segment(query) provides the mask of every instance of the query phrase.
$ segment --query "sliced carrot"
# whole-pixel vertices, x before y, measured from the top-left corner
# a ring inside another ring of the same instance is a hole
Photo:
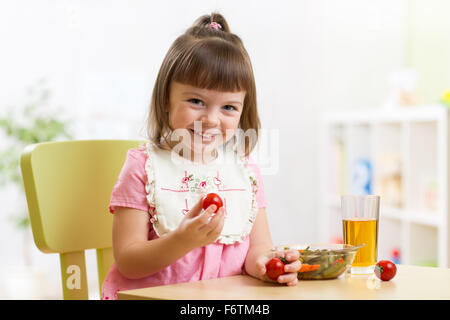
[[[308,264],[302,264],[300,270],[299,268],[298,272],[308,272],[310,269],[310,265]]]
[[[313,265],[306,264],[302,264],[300,270],[299,268],[298,272],[307,272],[314,271],[320,268],[320,266],[319,264]]]

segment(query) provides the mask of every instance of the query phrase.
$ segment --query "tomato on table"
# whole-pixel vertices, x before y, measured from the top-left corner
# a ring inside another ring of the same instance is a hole
[[[396,274],[397,269],[395,264],[392,262],[388,260],[380,260],[376,265],[374,271],[376,276],[383,281],[388,281],[392,279]]]

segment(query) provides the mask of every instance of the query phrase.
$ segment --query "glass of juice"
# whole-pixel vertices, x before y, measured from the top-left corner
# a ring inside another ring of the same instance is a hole
[[[343,240],[344,244],[348,244],[356,246],[365,244],[358,251],[353,261],[351,269],[351,274],[372,274],[377,261],[377,249],[380,197],[376,195],[345,195],[341,197],[341,208],[343,224]]]

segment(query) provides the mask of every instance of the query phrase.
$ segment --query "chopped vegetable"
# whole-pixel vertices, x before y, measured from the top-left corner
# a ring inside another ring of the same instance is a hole
[[[304,263],[300,266],[302,267],[297,271],[300,272],[307,272],[314,271],[320,268],[320,266],[319,264],[311,265]]]
[[[328,279],[335,278],[342,274],[352,262],[355,253],[341,250],[319,249],[311,250],[309,246],[304,249],[297,249],[300,255],[299,261],[303,263],[301,267],[298,271],[298,279],[308,280],[309,279]]]

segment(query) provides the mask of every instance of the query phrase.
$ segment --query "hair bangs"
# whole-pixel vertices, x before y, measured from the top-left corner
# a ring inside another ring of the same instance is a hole
[[[194,44],[179,61],[178,65],[174,69],[172,79],[178,82],[201,88],[228,92],[249,91],[253,82],[253,77],[251,67],[249,60],[239,49],[220,39],[209,39],[207,40],[195,42]]]

